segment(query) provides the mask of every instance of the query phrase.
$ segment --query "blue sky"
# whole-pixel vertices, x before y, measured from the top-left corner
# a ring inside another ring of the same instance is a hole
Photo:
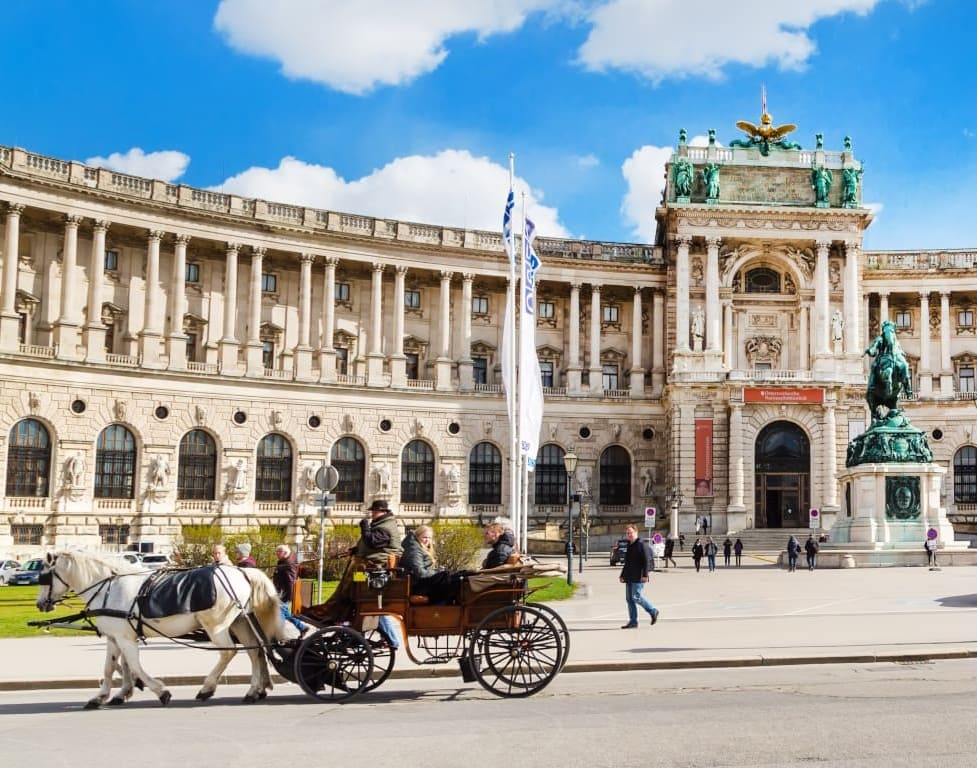
[[[866,249],[977,248],[977,110],[971,49],[977,6],[970,0],[516,0],[174,0],[162,4],[127,0],[12,0],[5,5],[5,38],[0,63],[5,74],[0,143],[141,175],[256,197],[372,215],[462,227],[498,229],[508,183],[508,154],[515,153],[517,183],[541,234],[638,243],[652,238],[665,161],[683,126],[693,138],[715,127],[720,144],[740,137],[736,120],[759,121],[761,82],[775,123],[797,123],[793,138],[809,148],[820,131],[828,149],[840,149],[844,135],[852,135],[856,157],[865,163],[864,201],[878,210],[865,241]]]

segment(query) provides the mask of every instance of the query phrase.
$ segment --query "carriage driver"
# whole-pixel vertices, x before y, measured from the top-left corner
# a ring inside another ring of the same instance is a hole
[[[371,504],[368,511],[370,516],[360,521],[361,536],[352,553],[375,564],[387,564],[391,555],[402,555],[401,543],[404,537],[403,527],[398,519],[393,515],[386,500],[376,499]]]

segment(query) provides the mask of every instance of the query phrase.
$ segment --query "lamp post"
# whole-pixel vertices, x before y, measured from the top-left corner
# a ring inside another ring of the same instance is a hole
[[[572,518],[573,482],[573,474],[577,465],[578,458],[571,447],[565,454],[563,459],[565,470],[567,474],[567,488],[568,494],[567,498],[568,512],[567,542],[566,546],[567,562],[567,585],[573,585],[573,541]]]
[[[679,509],[684,499],[683,495],[677,486],[673,486],[666,496],[666,500],[670,507],[670,526],[672,538],[679,539]]]

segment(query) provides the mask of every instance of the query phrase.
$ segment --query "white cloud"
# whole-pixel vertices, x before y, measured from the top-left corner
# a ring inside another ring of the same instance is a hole
[[[599,166],[600,162],[599,158],[595,154],[591,153],[590,154],[579,156],[574,156],[572,159],[579,168],[591,168]]]
[[[474,33],[480,41],[493,34],[511,32],[520,27],[528,13],[554,5],[554,0],[373,0],[369,2],[323,2],[319,0],[221,0],[213,22],[232,47],[245,53],[264,56],[280,62],[285,76],[311,80],[350,94],[363,94],[380,85],[401,85],[436,69],[449,54],[444,41],[457,34]]]
[[[86,165],[108,169],[128,174],[171,182],[184,174],[190,162],[190,157],[182,152],[169,150],[146,153],[140,148],[131,148],[127,153],[113,153],[107,157],[92,157],[85,160]]]
[[[672,147],[660,147],[645,145],[636,150],[622,165],[622,173],[627,184],[627,188],[621,210],[626,223],[630,225],[634,234],[640,241],[649,243],[654,241],[656,226],[654,214],[656,208],[660,206],[665,183],[665,164],[674,151]]]
[[[879,0],[795,0],[785,3],[772,3],[767,0],[742,0],[726,3],[679,0],[610,0],[592,10],[589,20],[594,26],[578,53],[580,62],[589,70],[619,69],[632,72],[656,82],[668,77],[704,76],[719,79],[726,64],[737,63],[759,68],[773,62],[783,69],[803,69],[816,47],[806,31],[818,20],[843,13],[868,14]]]
[[[462,228],[500,231],[505,199],[509,184],[507,168],[484,157],[474,157],[468,151],[448,149],[431,156],[411,156],[398,158],[358,180],[346,181],[331,168],[307,163],[292,157],[284,157],[276,168],[253,167],[228,179],[219,187],[220,191],[268,200],[371,216]],[[568,232],[560,222],[557,208],[541,205],[542,194],[517,177],[513,183],[519,206],[521,193],[526,192],[526,209],[541,236],[568,237]]]

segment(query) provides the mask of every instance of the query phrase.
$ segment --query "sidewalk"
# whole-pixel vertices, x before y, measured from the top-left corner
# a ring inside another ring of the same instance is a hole
[[[565,620],[571,632],[571,650],[565,672],[584,671],[805,663],[869,662],[977,656],[977,567],[959,567],[933,571],[919,567],[784,572],[762,557],[743,557],[743,567],[696,573],[687,558],[679,556],[680,568],[655,573],[644,593],[662,613],[654,629],[643,615],[638,630],[620,630],[627,617],[623,587],[618,581],[619,568],[608,567],[606,558],[594,556],[582,574],[574,574],[581,586],[575,599],[552,604]],[[0,640],[0,690],[64,687],[94,688],[101,675],[105,641],[95,637],[57,637],[57,630],[34,638]],[[164,640],[152,640],[144,650],[143,661],[149,671],[171,684],[198,684],[216,661],[212,652],[185,648]],[[458,673],[458,664],[419,667],[399,653],[394,676],[417,677]],[[249,676],[247,656],[239,653],[228,669],[226,682],[241,682]]]

